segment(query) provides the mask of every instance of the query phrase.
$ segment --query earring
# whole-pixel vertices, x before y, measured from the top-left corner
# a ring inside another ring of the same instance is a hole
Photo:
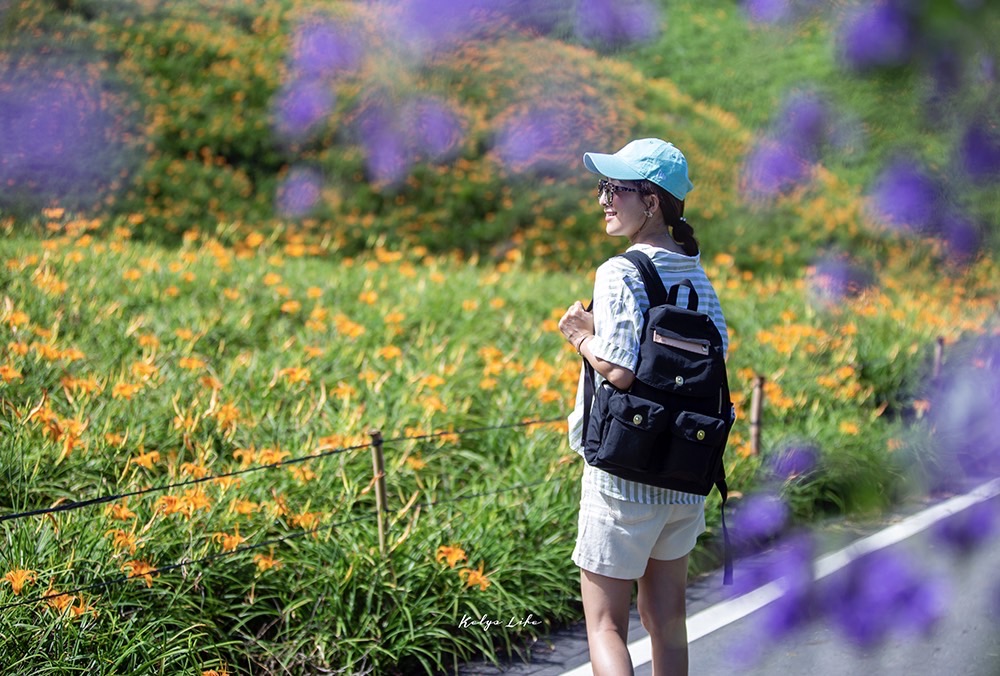
[[[647,219],[648,218],[652,216],[652,211],[650,210],[645,210],[644,213]]]

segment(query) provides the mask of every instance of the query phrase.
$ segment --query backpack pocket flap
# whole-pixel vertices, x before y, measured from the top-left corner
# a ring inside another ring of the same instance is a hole
[[[666,411],[662,405],[650,400],[626,393],[621,394],[611,398],[609,402],[609,411],[610,415],[626,426],[646,431],[653,431],[665,427],[667,420]]]
[[[674,421],[672,432],[674,436],[692,443],[714,446],[722,442],[726,435],[726,424],[723,420],[692,412],[681,412]]]

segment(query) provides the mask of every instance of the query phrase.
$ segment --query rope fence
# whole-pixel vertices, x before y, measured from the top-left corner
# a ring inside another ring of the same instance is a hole
[[[129,498],[218,480],[354,451],[370,447],[372,452],[373,477],[376,499],[376,512],[329,524],[286,534],[251,544],[241,544],[233,549],[127,574],[116,576],[63,591],[1,605],[0,611],[31,605],[77,594],[94,591],[187,567],[196,567],[261,549],[275,547],[288,541],[334,530],[343,526],[364,521],[377,520],[380,557],[387,558],[388,518],[388,503],[385,479],[384,445],[429,440],[446,437],[459,437],[487,432],[544,425],[562,422],[564,418],[532,420],[451,431],[446,431],[384,439],[380,430],[373,429],[368,432],[372,442],[352,446],[326,450],[277,462],[134,491],[120,493],[9,514],[0,516],[0,523],[18,521],[42,515],[72,511]],[[428,502],[426,506],[431,507],[531,489],[550,482],[547,478],[537,481],[479,493],[442,498]]]

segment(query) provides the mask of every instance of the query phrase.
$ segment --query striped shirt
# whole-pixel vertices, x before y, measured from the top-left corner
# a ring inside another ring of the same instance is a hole
[[[639,348],[645,313],[650,305],[639,271],[626,258],[614,257],[602,264],[596,274],[593,302],[595,335],[588,344],[591,352],[599,358],[635,372],[639,354]],[[692,280],[699,299],[698,310],[709,315],[720,331],[724,351],[728,351],[728,331],[718,297],[700,263],[700,254],[692,257],[644,244],[637,244],[628,249],[641,251],[650,257],[667,289],[684,279]],[[704,496],[666,489],[623,479],[587,465],[584,474],[584,482],[596,487],[601,493],[623,500],[647,504],[693,504],[705,502]],[[568,419],[570,447],[583,455],[582,431],[585,372],[582,367],[575,407]],[[682,307],[687,303],[686,289],[682,288],[677,301]],[[597,373],[596,389],[604,379]]]

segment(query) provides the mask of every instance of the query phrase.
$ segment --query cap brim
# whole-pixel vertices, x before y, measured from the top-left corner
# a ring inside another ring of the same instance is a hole
[[[613,155],[589,152],[584,154],[583,159],[585,166],[590,172],[608,177],[608,178],[622,180],[643,180],[644,176]]]

